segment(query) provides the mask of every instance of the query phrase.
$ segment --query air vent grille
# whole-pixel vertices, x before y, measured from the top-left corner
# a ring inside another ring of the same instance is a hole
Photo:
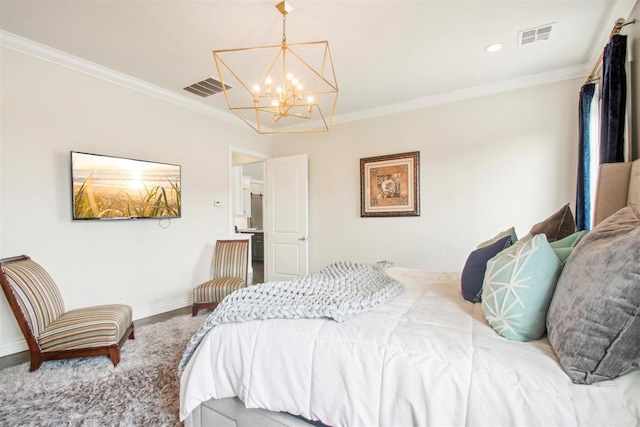
[[[182,89],[201,97],[207,97],[223,91],[223,84],[219,81],[211,77],[193,84]],[[225,89],[231,89],[232,87],[225,84]]]
[[[553,23],[518,32],[518,36],[519,46],[522,46],[550,39],[551,32],[554,24]]]

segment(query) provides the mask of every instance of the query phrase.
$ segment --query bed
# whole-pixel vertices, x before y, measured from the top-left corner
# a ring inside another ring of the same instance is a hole
[[[505,338],[508,332],[496,326],[496,316],[489,315],[492,294],[486,293],[482,303],[473,303],[461,297],[462,273],[434,272],[392,266],[384,269],[387,275],[402,284],[404,291],[385,302],[340,323],[327,318],[254,320],[217,325],[204,335],[185,365],[181,377],[181,418],[187,426],[306,426],[310,425],[355,426],[509,425],[640,425],[640,351],[638,347],[640,320],[638,299],[640,282],[637,252],[624,251],[633,258],[613,257],[633,266],[624,273],[613,263],[614,276],[606,276],[612,291],[620,291],[611,305],[623,299],[622,321],[613,314],[608,321],[623,325],[597,366],[585,373],[578,369],[600,343],[598,335],[576,362],[572,348],[586,340],[577,332],[567,338],[573,326],[583,333],[581,321],[568,315],[584,302],[583,292],[575,290],[575,281],[589,281],[580,275],[572,282],[576,270],[592,270],[594,251],[585,250],[593,245],[599,253],[630,245],[637,248],[639,226],[627,217],[614,221],[621,212],[640,221],[635,204],[640,203],[640,161],[624,164],[602,165],[595,214],[598,225],[580,243],[575,242],[576,253],[566,257],[555,292],[539,298],[548,300],[543,319],[549,331],[537,339],[516,340]],[[611,242],[613,224],[631,227]],[[587,334],[594,327],[607,330],[606,321],[587,324]],[[493,258],[486,268],[503,269]],[[604,304],[608,316],[616,309]]]

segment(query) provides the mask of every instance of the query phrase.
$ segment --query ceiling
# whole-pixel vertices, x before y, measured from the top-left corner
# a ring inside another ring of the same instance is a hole
[[[328,40],[333,58],[339,91],[335,123],[517,87],[586,75],[590,72],[616,19],[628,17],[637,0],[499,0],[440,1],[426,0],[405,1],[347,0],[289,0],[294,9],[287,17],[287,41],[291,43]],[[282,36],[282,18],[272,0],[0,0],[0,26],[3,36],[17,35],[121,73],[221,111],[227,111],[222,93],[202,99],[185,91],[184,87],[216,74],[211,50],[280,44]],[[553,23],[550,39],[518,47],[518,32]],[[484,51],[485,46],[498,42],[503,44],[503,49],[493,55]]]

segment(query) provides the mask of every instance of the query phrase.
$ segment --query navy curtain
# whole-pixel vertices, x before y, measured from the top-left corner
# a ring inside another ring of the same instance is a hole
[[[592,142],[590,136],[590,115],[592,103],[594,97],[596,85],[592,83],[583,86],[580,92],[579,105],[579,142],[578,153],[579,157],[578,166],[578,170],[576,206],[576,225],[577,231],[590,230],[591,224],[591,205],[590,188],[592,179],[590,166],[591,160],[591,146]]]
[[[600,152],[599,163],[624,162],[624,139],[626,96],[627,87],[625,66],[626,56],[627,36],[619,35],[614,35],[604,50],[602,66],[602,101],[600,117]]]

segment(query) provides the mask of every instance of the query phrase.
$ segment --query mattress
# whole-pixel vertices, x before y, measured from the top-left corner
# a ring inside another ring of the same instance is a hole
[[[499,336],[485,321],[480,304],[473,304],[460,297],[460,274],[392,267],[387,272],[405,285],[405,291],[391,301],[341,323],[329,319],[259,320],[217,326],[206,335],[181,375],[180,414],[182,420],[203,401],[238,396],[247,407],[286,412],[334,426],[522,425],[640,425],[640,370],[633,371],[615,380],[588,385],[574,385],[561,368],[547,339],[527,342],[515,342]]]

